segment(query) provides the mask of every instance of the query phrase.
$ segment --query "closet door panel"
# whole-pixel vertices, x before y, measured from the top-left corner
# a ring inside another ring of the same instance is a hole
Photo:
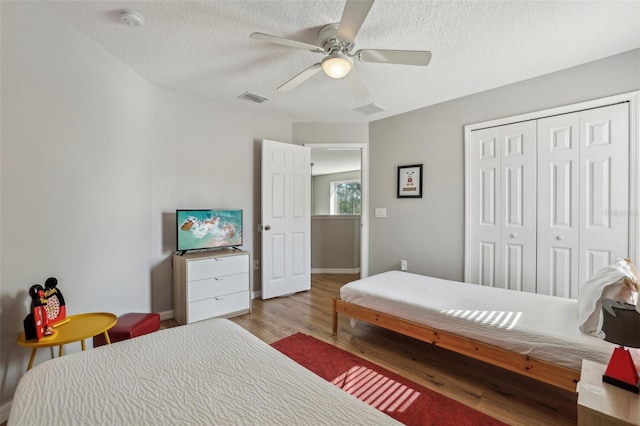
[[[470,215],[470,246],[469,253],[470,271],[469,282],[494,287],[499,280],[497,275],[500,270],[500,258],[499,254],[501,213],[500,207],[500,156],[499,129],[486,129],[472,132],[469,149],[469,168],[471,187],[469,215]]]
[[[502,212],[501,241],[502,269],[499,286],[513,290],[535,292],[536,274],[536,154],[536,125],[534,121],[528,121],[500,127],[500,134],[502,145],[502,189],[501,200]]]
[[[585,255],[583,269],[585,270],[587,278],[602,268],[612,263],[614,259],[612,258],[613,252],[610,250],[586,249],[584,252]],[[581,281],[581,284],[585,283]]]
[[[496,266],[499,259],[496,257],[497,245],[495,242],[488,241],[484,241],[479,244],[480,249],[478,254],[479,256],[478,262],[479,266],[477,284],[489,286],[495,286],[496,280]]]
[[[552,274],[549,278],[549,282],[553,284],[553,290],[556,295],[568,298],[572,291],[571,287],[572,285],[572,268],[574,268],[575,270],[574,259],[577,251],[570,248],[563,248],[557,247],[549,250],[550,256],[550,270]]]
[[[525,280],[524,271],[526,267],[524,255],[525,249],[524,245],[520,244],[510,244],[508,243],[503,245],[504,253],[504,266],[503,281],[505,284],[505,288],[521,291],[523,291],[525,284]]]
[[[579,282],[581,286],[595,272],[614,261],[618,257],[628,257],[629,209],[629,142],[628,103],[619,104],[580,112],[580,192],[582,196],[580,203],[580,261]]]
[[[537,246],[538,270],[537,293],[565,297],[577,297],[578,281],[579,213],[578,209],[579,197],[577,182],[579,177],[579,113],[572,113],[538,120],[538,225]]]

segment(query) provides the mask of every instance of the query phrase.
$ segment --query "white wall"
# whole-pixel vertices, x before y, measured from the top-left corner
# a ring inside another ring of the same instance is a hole
[[[292,127],[293,143],[301,145],[312,143],[368,143],[369,139],[369,128],[367,123],[294,123]]]
[[[400,259],[407,259],[409,271],[454,280],[463,280],[464,254],[464,125],[575,103],[640,89],[640,49],[540,77],[370,123],[369,127],[371,210],[377,207],[387,207],[387,219],[372,218],[370,222],[370,273],[375,273],[398,268]],[[396,199],[397,166],[423,163],[423,199]]]
[[[78,34],[43,6],[34,3],[19,4],[2,2],[2,189],[1,242],[3,249],[1,262],[2,356],[2,401],[10,399],[16,382],[25,370],[29,351],[16,345],[16,339],[30,303],[27,291],[33,283],[42,283],[49,276],[57,277],[70,314],[92,311],[124,312],[150,309],[148,264],[151,233],[151,164],[150,160],[153,87],[139,76]],[[38,360],[47,359],[47,350],[39,352]]]
[[[30,303],[26,290],[34,283],[43,283],[48,276],[57,276],[70,314],[92,311],[108,311],[117,314],[133,311],[163,311],[172,309],[172,281],[168,258],[173,250],[174,238],[172,218],[175,208],[191,206],[244,208],[247,234],[245,248],[254,249],[256,216],[259,204],[259,140],[266,138],[291,141],[291,122],[230,109],[193,96],[182,95],[153,86],[56,15],[45,3],[2,1],[1,6],[1,89],[2,93],[0,179],[1,258],[0,263],[0,369],[0,422],[27,363],[30,351],[15,344]],[[36,362],[48,359],[49,351],[40,350]],[[79,351],[79,344],[68,345],[66,352]]]
[[[291,142],[291,123],[261,115],[248,113],[216,104],[200,98],[159,88],[156,92],[156,103],[155,140],[157,144],[154,155],[153,215],[152,268],[152,305],[155,312],[164,312],[172,309],[172,280],[171,255],[175,250],[175,210],[195,208],[237,208],[243,210],[243,249],[252,252],[254,258],[259,259],[261,255],[259,234],[255,230],[260,217],[260,201],[261,139]],[[261,291],[260,270],[256,270],[253,282],[253,292]]]

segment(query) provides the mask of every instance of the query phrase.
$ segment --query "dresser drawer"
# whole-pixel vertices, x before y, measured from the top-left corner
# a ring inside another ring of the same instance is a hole
[[[249,252],[231,249],[221,249],[207,252],[187,253],[180,255],[175,253],[172,258],[173,266],[174,317],[179,324],[187,324],[193,322],[215,317],[229,317],[250,312],[251,306],[251,273],[250,262],[251,256]]]
[[[191,281],[217,277],[234,274],[249,272],[248,255],[238,255],[236,256],[229,256],[219,257],[197,260],[192,260],[188,262],[188,280]]]
[[[240,273],[242,274],[229,275],[195,281],[190,281],[188,284],[188,302],[192,302],[196,301],[243,291],[247,291],[247,285],[249,278],[247,273]]]
[[[189,303],[188,308],[188,321],[189,323],[209,318],[220,316],[239,311],[245,310],[249,311],[249,291],[242,291],[244,292],[235,293]]]

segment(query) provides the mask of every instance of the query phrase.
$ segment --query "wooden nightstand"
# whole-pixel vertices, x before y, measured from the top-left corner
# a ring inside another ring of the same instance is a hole
[[[580,382],[578,386],[578,426],[635,425],[640,424],[640,396],[634,393],[603,382],[601,377],[607,366],[583,359]]]

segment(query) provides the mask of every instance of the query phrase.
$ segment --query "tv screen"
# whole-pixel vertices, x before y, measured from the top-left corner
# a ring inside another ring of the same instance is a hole
[[[220,209],[216,210],[176,210],[177,247],[177,251],[181,251],[242,246],[242,220],[243,214],[242,210],[236,209],[229,209],[227,210]]]

